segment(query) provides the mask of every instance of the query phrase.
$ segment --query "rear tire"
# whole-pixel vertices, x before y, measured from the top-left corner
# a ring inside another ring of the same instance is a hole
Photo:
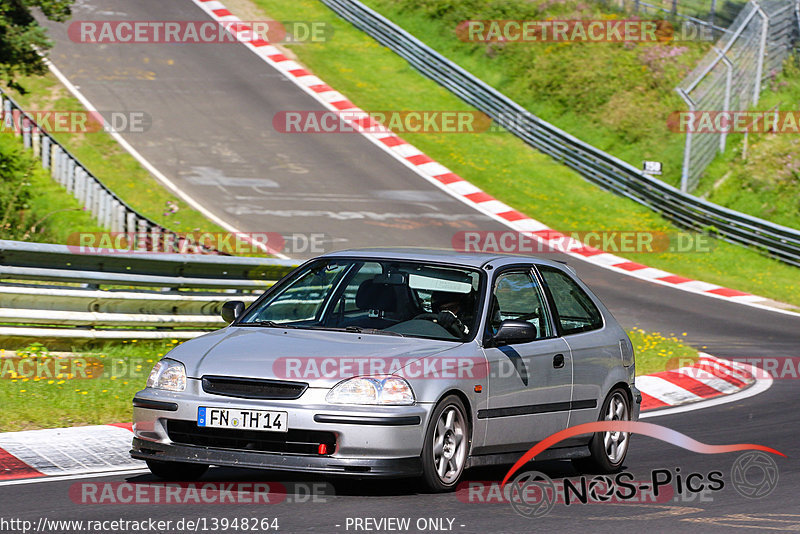
[[[208,469],[209,465],[189,463],[151,460],[146,460],[147,465],[152,474],[160,478],[171,481],[191,481],[200,478]]]
[[[441,401],[434,410],[424,439],[422,454],[423,478],[428,488],[434,492],[445,492],[455,489],[464,472],[469,452],[471,440],[471,434],[466,410],[462,401],[456,395],[450,395]]]
[[[581,473],[594,474],[608,474],[617,472],[622,466],[626,456],[631,435],[623,432],[598,432],[593,435],[589,445],[590,457],[572,459],[573,466]],[[631,414],[630,401],[626,390],[618,386],[611,391],[602,406],[600,414],[600,421],[630,420]]]

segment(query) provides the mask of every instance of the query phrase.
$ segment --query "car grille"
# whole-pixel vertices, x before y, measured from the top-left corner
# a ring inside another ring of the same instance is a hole
[[[268,432],[247,430],[208,428],[198,427],[194,421],[174,420],[167,420],[167,432],[171,441],[177,444],[194,445],[214,448],[266,452],[312,455],[319,455],[319,445],[325,444],[329,455],[335,450],[336,436],[332,432],[291,429],[287,432]]]
[[[282,399],[287,400],[296,399],[300,397],[308,387],[307,383],[271,380],[216,376],[203,376],[202,381],[202,388],[207,393],[232,397],[255,399],[278,400]]]

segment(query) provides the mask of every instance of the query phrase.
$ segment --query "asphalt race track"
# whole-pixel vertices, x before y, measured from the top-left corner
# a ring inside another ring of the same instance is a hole
[[[453,233],[464,229],[505,230],[501,225],[449,197],[357,135],[286,135],[272,131],[271,118],[277,111],[322,109],[242,45],[90,45],[70,42],[63,26],[49,24],[56,45],[50,58],[99,110],[145,110],[154,120],[147,134],[125,134],[125,138],[161,171],[218,216],[245,231],[323,232],[330,248],[384,245],[450,246]],[[800,515],[795,488],[800,486],[800,443],[797,381],[777,379],[768,391],[737,402],[649,419],[709,444],[753,443],[774,447],[788,458],[775,457],[779,470],[778,486],[767,498],[747,499],[730,485],[733,464],[739,453],[700,455],[652,438],[635,437],[625,467],[638,480],[650,480],[652,470],[664,469],[685,474],[721,471],[726,486],[719,491],[657,503],[627,504],[557,504],[546,517],[522,518],[506,503],[463,502],[454,494],[425,495],[414,480],[387,481],[313,478],[288,473],[214,469],[203,480],[255,482],[281,480],[288,489],[285,501],[271,505],[189,505],[75,504],[68,493],[74,483],[156,480],[145,474],[0,485],[3,514],[36,522],[40,519],[178,519],[254,517],[278,518],[281,532],[372,532],[388,530],[356,528],[355,518],[411,518],[410,532],[417,532],[418,519],[444,518],[442,525],[427,521],[422,531],[485,532],[530,532],[536,530],[603,532],[727,532],[759,529],[796,530],[800,527]],[[800,340],[800,317],[750,307],[637,280],[569,258],[570,262],[624,325],[666,333],[688,333],[688,342],[722,358],[796,356]],[[189,0],[85,0],[79,3],[72,19],[205,20],[206,15]],[[532,464],[554,478],[575,475],[567,461]],[[506,468],[483,469],[467,472],[468,480],[501,480]],[[324,483],[327,495],[308,498],[302,490],[291,491],[294,483]]]

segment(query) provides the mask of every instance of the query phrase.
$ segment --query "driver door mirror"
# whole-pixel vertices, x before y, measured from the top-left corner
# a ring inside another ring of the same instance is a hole
[[[245,304],[240,301],[228,301],[223,304],[221,310],[221,316],[226,323],[230,324],[236,320],[240,316],[241,316],[245,309]]]
[[[520,320],[507,319],[501,322],[498,330],[491,339],[496,346],[531,342],[538,338],[538,332],[536,326],[529,322]]]

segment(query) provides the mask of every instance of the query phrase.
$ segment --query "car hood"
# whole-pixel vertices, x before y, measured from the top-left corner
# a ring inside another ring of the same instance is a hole
[[[264,327],[229,327],[186,342],[172,350],[167,357],[184,363],[188,377],[195,378],[210,375],[287,380],[307,383],[312,387],[331,387],[345,378],[362,374],[381,374],[394,371],[412,361],[437,354],[461,345],[446,341],[394,336],[330,331],[298,330]]]

